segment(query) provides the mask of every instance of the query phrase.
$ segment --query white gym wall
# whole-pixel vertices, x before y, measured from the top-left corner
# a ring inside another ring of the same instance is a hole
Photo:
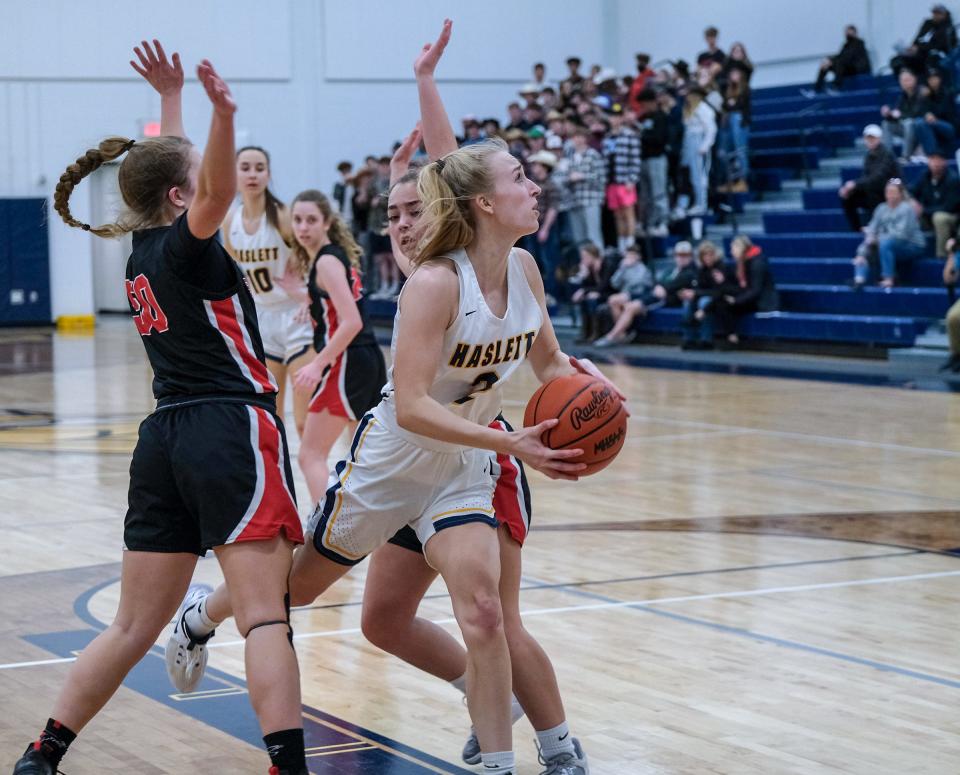
[[[454,40],[440,72],[444,97],[455,120],[467,113],[502,117],[518,86],[529,79],[531,62],[545,61],[550,79],[562,78],[568,53],[629,73],[635,51],[648,51],[655,60],[684,58],[692,62],[702,46],[702,28],[711,23],[721,28],[721,45],[743,40],[757,66],[755,86],[812,79],[819,58],[840,48],[843,26],[853,21],[867,38],[876,68],[889,58],[894,40],[913,36],[929,4],[891,0],[674,0],[668,4],[652,0],[499,0],[471,4],[426,0],[408,4],[353,0],[169,0],[161,4],[112,0],[35,0],[29,3],[5,3],[0,31],[0,196],[49,196],[67,163],[108,133],[139,137],[142,121],[159,119],[159,98],[128,66],[133,44],[157,36],[170,51],[179,50],[190,72],[202,56],[210,58],[230,83],[238,103],[238,142],[261,144],[272,153],[275,191],[286,200],[307,186],[329,191],[339,159],[359,160],[368,152],[384,153],[409,130],[418,115],[411,63],[421,44],[434,38],[445,14],[455,18]],[[50,227],[53,316],[93,314],[96,298],[93,237],[55,222]],[[183,92],[187,134],[202,146],[209,119],[209,105],[192,76]],[[78,218],[90,219],[93,186],[81,184],[70,203]]]

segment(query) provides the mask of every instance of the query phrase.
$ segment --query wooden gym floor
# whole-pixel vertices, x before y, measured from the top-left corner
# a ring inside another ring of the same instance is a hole
[[[617,366],[607,370],[631,397],[632,417],[626,447],[613,467],[573,485],[532,476],[535,528],[524,551],[526,623],[555,661],[573,733],[582,740],[596,775],[637,775],[641,773],[954,774],[960,771],[960,523],[960,395],[880,387]],[[110,619],[115,606],[128,466],[139,422],[152,408],[148,367],[130,322],[108,318],[87,338],[16,329],[0,333],[0,757],[0,772],[6,772],[45,720],[73,655]],[[293,613],[302,673],[305,721],[313,773],[463,773],[459,754],[469,722],[457,691],[372,648],[359,633],[359,608],[365,571],[362,565],[312,606]],[[242,648],[236,631],[225,625],[211,650],[211,676],[196,696],[171,695],[160,655],[148,655],[106,709],[83,733],[63,764],[71,775],[99,773],[265,772],[268,766],[245,694]],[[532,728],[522,719],[514,729],[521,773],[538,773]],[[508,387],[507,416],[517,421],[535,382],[527,371]],[[443,585],[438,583],[420,611],[455,631]],[[210,558],[199,563],[197,577],[212,584],[220,575]],[[309,510],[300,479],[301,512]]]

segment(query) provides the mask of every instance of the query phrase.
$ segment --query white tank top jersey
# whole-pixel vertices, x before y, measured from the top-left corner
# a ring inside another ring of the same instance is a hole
[[[470,260],[465,251],[460,250],[448,256],[455,264],[459,280],[459,309],[455,319],[445,333],[441,361],[428,395],[460,416],[485,427],[500,414],[502,401],[501,387],[524,362],[540,330],[543,321],[540,306],[527,280],[520,256],[513,249],[508,259],[508,303],[504,316],[499,318],[488,308]],[[461,445],[446,443],[404,430],[397,425],[394,398],[393,372],[391,368],[383,399],[373,412],[375,418],[396,435],[420,447],[445,452],[455,452],[464,449]],[[398,306],[391,349],[394,360],[396,356],[396,333],[401,311]]]
[[[242,207],[237,207],[230,224],[229,237],[237,262],[244,273],[256,304],[270,307],[295,306],[297,305],[283,289],[275,285],[273,278],[282,275],[285,270],[290,251],[279,232],[270,224],[265,213],[261,216],[256,232],[251,235],[244,230]]]

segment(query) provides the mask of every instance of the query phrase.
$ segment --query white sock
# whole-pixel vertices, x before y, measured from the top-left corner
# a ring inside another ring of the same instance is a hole
[[[549,761],[557,755],[565,753],[576,754],[566,721],[559,725],[553,728],[536,732],[537,737],[543,759]]]
[[[481,753],[482,764],[484,773],[490,775],[512,775],[515,771],[515,759],[513,751],[503,751],[505,752]]]
[[[515,696],[511,694],[511,723],[514,724],[525,715],[525,712]],[[456,689],[466,696],[466,672],[463,675],[448,682]],[[191,632],[193,630],[191,625]]]
[[[196,637],[202,637],[213,631],[219,623],[212,620],[208,617],[206,610],[206,597],[198,605],[185,613],[184,619],[191,634]]]

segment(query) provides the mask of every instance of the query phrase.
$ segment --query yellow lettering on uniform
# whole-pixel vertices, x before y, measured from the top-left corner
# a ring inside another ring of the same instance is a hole
[[[514,347],[515,343],[514,338],[506,339],[503,356],[503,362],[507,362],[513,359]]]
[[[502,362],[501,354],[501,350],[502,342],[498,340],[495,344],[495,350],[494,357],[492,361],[493,364],[498,364]]]
[[[457,344],[454,352],[449,362],[449,366],[456,368],[463,368],[467,354],[469,351],[469,345],[462,342]]]
[[[466,365],[466,368],[475,368],[480,365],[481,358],[483,353],[483,345],[474,345],[470,358]]]
[[[481,366],[486,366],[490,365],[493,357],[494,349],[494,345],[495,344],[491,343],[486,346],[484,356],[482,361]]]

